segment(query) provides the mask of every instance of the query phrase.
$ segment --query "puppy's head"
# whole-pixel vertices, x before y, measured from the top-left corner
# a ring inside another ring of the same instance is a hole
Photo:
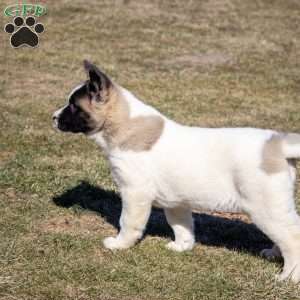
[[[111,80],[94,65],[87,61],[84,61],[84,67],[88,76],[88,80],[74,88],[70,95],[69,94],[67,105],[66,105],[58,110],[53,114],[53,126],[61,131],[68,132],[90,134],[100,131],[104,125],[107,108],[109,105],[110,99],[113,92],[113,84]]]

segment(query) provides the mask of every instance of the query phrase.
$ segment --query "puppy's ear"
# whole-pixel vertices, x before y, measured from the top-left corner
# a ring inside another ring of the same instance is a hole
[[[105,101],[107,97],[108,91],[112,83],[108,76],[106,75],[101,71],[93,64],[86,60],[84,60],[84,68],[87,74],[89,79],[88,86],[88,92],[90,96],[91,99],[94,99],[99,102],[101,101]]]

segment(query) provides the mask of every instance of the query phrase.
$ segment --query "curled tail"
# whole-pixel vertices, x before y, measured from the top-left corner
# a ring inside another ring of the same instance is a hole
[[[289,134],[284,134],[281,136],[282,142],[282,149],[284,154],[287,159],[298,158],[300,158],[300,134],[292,133],[287,133]]]

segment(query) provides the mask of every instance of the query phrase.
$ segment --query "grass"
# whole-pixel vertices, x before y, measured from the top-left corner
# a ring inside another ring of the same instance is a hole
[[[180,254],[168,251],[163,247],[172,235],[161,211],[154,211],[142,242],[132,249],[113,253],[103,248],[101,241],[103,237],[117,233],[120,199],[110,176],[108,167],[96,146],[81,135],[61,135],[51,128],[51,115],[65,100],[72,87],[85,78],[81,61],[86,58],[98,64],[119,83],[170,117],[186,124],[215,127],[228,126],[252,126],[300,132],[300,62],[299,58],[300,44],[300,3],[295,0],[245,1],[241,0],[173,1],[120,0],[62,1],[38,1],[48,5],[48,15],[41,18],[46,30],[40,38],[40,46],[35,49],[22,48],[15,50],[9,46],[9,36],[5,33],[1,34],[0,73],[0,179],[0,299],[101,299],[105,300],[126,299],[130,300],[155,299],[263,299],[300,299],[300,286],[274,281],[274,275],[281,269],[281,264],[268,262],[258,257],[258,251],[272,243],[243,216],[195,214],[198,244],[193,251]],[[0,2],[1,10],[12,1]],[[2,17],[3,26],[10,20]]]

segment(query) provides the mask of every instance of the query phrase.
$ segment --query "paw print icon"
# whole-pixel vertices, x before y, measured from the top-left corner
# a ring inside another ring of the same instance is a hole
[[[10,42],[12,47],[17,48],[23,46],[36,47],[39,42],[39,37],[38,35],[44,32],[44,25],[40,23],[36,23],[35,17],[30,16],[25,19],[25,23],[23,17],[17,16],[19,17],[15,17],[13,23],[9,23],[5,25],[4,29],[7,33],[11,34]]]

